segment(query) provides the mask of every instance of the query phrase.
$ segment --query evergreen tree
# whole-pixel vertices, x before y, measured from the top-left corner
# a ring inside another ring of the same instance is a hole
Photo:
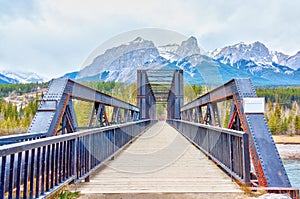
[[[296,134],[300,134],[300,119],[299,115],[296,115],[295,118],[294,122],[295,132]]]
[[[270,130],[273,135],[276,134],[277,128],[277,127],[274,114],[271,114],[270,117],[268,125],[269,125]]]
[[[227,128],[228,126],[229,121],[230,117],[230,113],[228,109],[226,108],[225,118],[224,122],[223,127]]]
[[[269,114],[273,109],[273,105],[270,99],[269,97],[267,105],[268,110]]]
[[[284,117],[284,118],[281,125],[281,134],[285,134],[288,130],[288,121],[286,117]]]

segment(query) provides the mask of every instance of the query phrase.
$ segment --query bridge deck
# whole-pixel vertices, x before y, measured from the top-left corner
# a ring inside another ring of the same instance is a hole
[[[181,134],[164,122],[158,122],[116,156],[114,160],[110,161],[98,171],[90,178],[90,182],[81,183],[72,188],[84,194],[99,193],[171,193],[214,192],[232,193],[241,192],[238,186],[212,162],[199,150],[184,138]]]

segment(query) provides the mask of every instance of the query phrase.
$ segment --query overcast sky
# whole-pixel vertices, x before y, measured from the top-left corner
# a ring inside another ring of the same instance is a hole
[[[300,0],[250,0],[246,1],[236,0],[151,0],[144,1],[140,0],[7,0],[0,0],[0,71],[5,69],[12,70],[31,71],[50,78],[57,77],[71,71],[79,70],[92,51],[104,42],[121,33],[138,29],[149,28],[159,28],[175,31],[188,37],[195,36],[198,40],[199,45],[206,50],[212,50],[216,48],[241,42],[250,43],[256,41],[262,41],[269,49],[279,51],[292,55],[300,50]]]

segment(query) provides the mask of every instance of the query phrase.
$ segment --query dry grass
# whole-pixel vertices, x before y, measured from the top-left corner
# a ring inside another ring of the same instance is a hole
[[[275,142],[275,143],[280,144],[278,143],[287,144],[300,144],[300,136],[296,136],[280,135],[274,135],[273,138]]]

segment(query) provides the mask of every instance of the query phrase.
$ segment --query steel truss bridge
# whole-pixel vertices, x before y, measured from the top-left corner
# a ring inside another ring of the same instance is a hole
[[[56,79],[52,80],[47,91],[42,100],[38,101],[38,109],[27,134],[10,136],[0,138],[0,198],[37,198],[50,196],[66,184],[88,182],[92,174],[105,163],[126,147],[130,143],[157,122],[156,117],[156,104],[161,103],[167,104],[167,122],[204,153],[209,159],[215,163],[229,176],[242,186],[248,186],[251,190],[261,189],[277,193],[286,193],[295,198],[299,198],[299,190],[292,187],[272,137],[263,112],[245,112],[245,100],[251,98],[256,99],[257,95],[250,79],[234,79],[184,105],[184,95],[183,74],[182,70],[169,71],[165,70],[137,70],[137,106],[128,103],[68,79]],[[88,125],[79,127],[74,108],[75,101],[85,101],[92,104],[91,112],[88,116]],[[223,126],[220,112],[224,111],[226,107],[231,109],[228,125]],[[109,115],[107,109],[111,110]]]

